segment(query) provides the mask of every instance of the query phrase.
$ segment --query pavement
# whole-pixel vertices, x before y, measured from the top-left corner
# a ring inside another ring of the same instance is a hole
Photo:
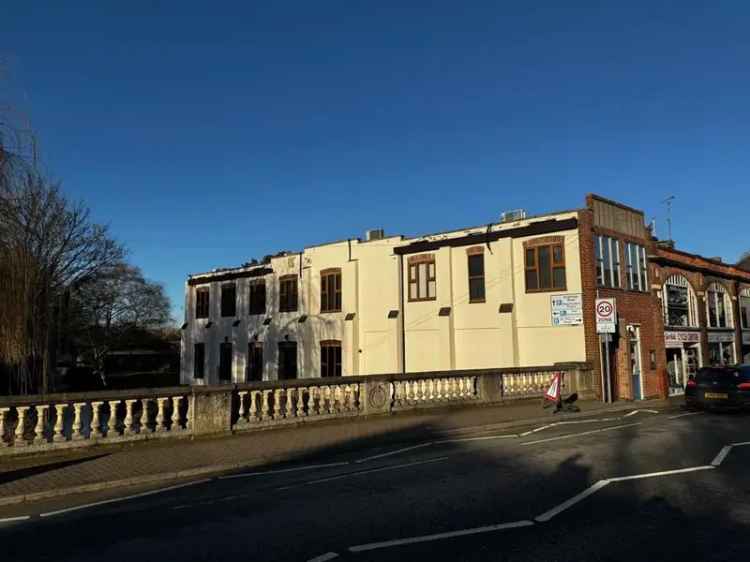
[[[572,417],[509,421],[492,408],[461,412],[362,420],[366,427],[351,432],[362,437],[314,447],[301,455],[217,475],[153,486],[111,489],[1,507],[0,537],[11,560],[297,560],[321,562],[327,560],[597,560],[670,559],[735,560],[750,557],[750,485],[745,467],[750,460],[750,415],[685,412],[676,401],[630,404],[628,409],[597,408]],[[235,449],[251,435],[194,444]],[[286,430],[253,434],[258,438],[284,442]],[[392,424],[402,425],[402,432],[382,433]]]

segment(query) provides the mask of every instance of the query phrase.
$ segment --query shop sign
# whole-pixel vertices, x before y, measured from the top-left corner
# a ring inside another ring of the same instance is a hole
[[[750,345],[750,331],[744,331],[742,334],[742,341],[743,345]]]
[[[596,330],[598,334],[608,334],[615,333],[617,325],[616,320],[616,302],[614,298],[602,298],[600,299],[596,299],[595,304]]]
[[[691,344],[700,342],[700,332],[688,332],[664,331],[665,343],[665,347],[670,348],[679,348],[683,346],[683,344]]]
[[[734,342],[734,333],[708,333],[708,341],[711,343],[719,343],[717,342],[726,343],[730,343]]]
[[[583,320],[582,294],[569,294],[567,295],[557,295],[551,296],[551,302],[552,326],[581,325]]]

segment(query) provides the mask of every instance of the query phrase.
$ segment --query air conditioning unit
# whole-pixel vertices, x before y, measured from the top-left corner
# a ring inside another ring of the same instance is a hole
[[[500,220],[501,223],[512,222],[520,220],[525,219],[527,215],[526,210],[522,209],[518,209],[506,211],[501,213]]]
[[[370,241],[379,240],[383,239],[385,237],[383,229],[370,229],[366,231],[366,241]]]

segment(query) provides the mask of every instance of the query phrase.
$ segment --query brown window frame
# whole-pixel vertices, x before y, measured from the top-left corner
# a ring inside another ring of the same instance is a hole
[[[324,340],[320,342],[321,377],[341,377],[343,373],[342,370],[342,342],[339,340]]]
[[[221,284],[220,299],[220,307],[221,317],[235,317],[237,314],[237,288],[236,283],[227,283],[222,285]],[[231,299],[225,295],[230,292],[233,294]]]
[[[526,293],[543,293],[565,291],[567,290],[567,269],[566,264],[564,239],[561,237],[547,237],[529,241],[524,243],[524,283]],[[539,251],[546,248],[549,253],[549,273],[550,287],[541,287],[541,280],[539,258]],[[564,283],[560,286],[555,286],[555,269],[563,269],[563,277]],[[530,272],[534,273],[536,280],[537,288],[529,288],[528,279]],[[533,264],[529,266],[529,252],[534,254]],[[560,256],[560,260],[555,260],[555,248],[559,249]]]
[[[263,380],[264,365],[263,348],[263,342],[251,341],[248,345],[248,352],[246,366],[246,382],[259,382]],[[257,352],[259,352],[259,361],[258,358]]]
[[[342,276],[340,268],[331,268],[320,271],[320,313],[333,313],[342,311]],[[334,282],[332,286],[331,281]]]
[[[486,297],[485,271],[484,252],[482,246],[477,248],[471,248],[467,249],[467,264],[468,286],[469,303],[486,303]],[[481,298],[472,298],[472,282],[477,280],[481,280],[481,289],[482,294]],[[471,265],[472,259],[477,259],[478,257],[481,261],[481,274],[476,274],[472,275],[471,270]]]
[[[290,275],[284,275],[279,277],[279,312],[294,312],[298,310],[299,304],[298,279],[296,274],[292,274]],[[290,287],[294,289],[291,292],[289,289]]]
[[[248,289],[248,315],[264,315],[266,312],[266,285],[264,279],[250,281]]]
[[[199,288],[196,288],[195,295],[195,319],[205,319],[209,318],[210,312],[210,289],[207,287],[203,287]]]
[[[408,276],[407,281],[408,293],[408,302],[414,302],[434,301],[437,299],[436,266],[436,262],[434,254],[423,255],[410,257],[408,263]],[[425,287],[426,291],[426,295],[422,296],[420,293],[420,266],[424,266],[426,273]],[[430,297],[430,283],[434,283],[434,294]],[[416,288],[415,289],[416,298],[412,296],[412,287]],[[430,265],[432,265],[432,275],[430,275]]]

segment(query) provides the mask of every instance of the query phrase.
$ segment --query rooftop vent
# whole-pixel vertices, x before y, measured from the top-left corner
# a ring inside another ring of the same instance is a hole
[[[500,220],[501,223],[512,222],[520,220],[525,219],[527,215],[526,210],[522,209],[518,209],[506,211],[501,213]]]
[[[371,241],[384,239],[385,235],[383,229],[370,229],[366,231],[366,241]]]

